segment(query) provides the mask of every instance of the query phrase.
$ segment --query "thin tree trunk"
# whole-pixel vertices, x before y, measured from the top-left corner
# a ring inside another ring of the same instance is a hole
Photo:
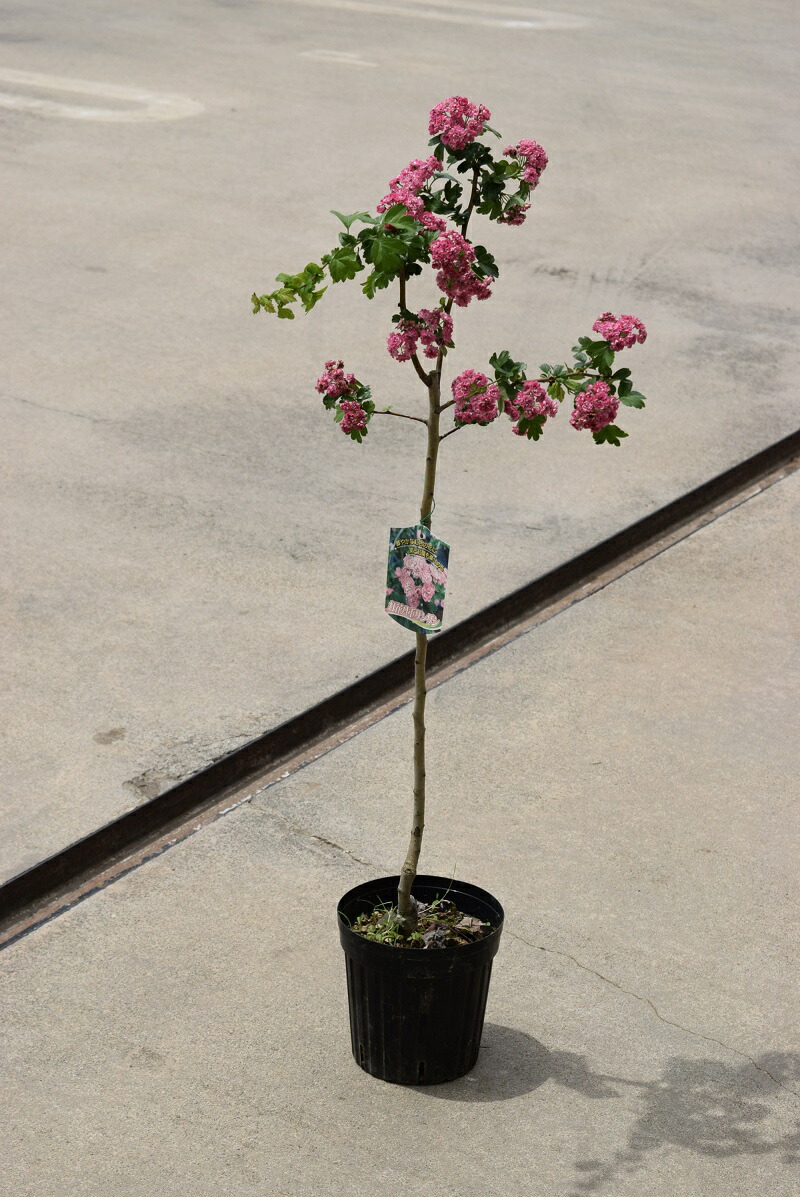
[[[411,895],[411,888],[416,876],[424,828],[426,785],[425,752],[425,722],[427,635],[419,631],[416,635],[415,671],[415,695],[413,715],[414,737],[414,795],[412,828],[408,851],[401,872],[398,890],[398,920],[402,929],[407,933],[413,930],[417,921],[416,905]],[[420,510],[420,524],[430,528],[433,507],[439,440],[440,413],[439,408],[440,386],[438,372],[431,376],[428,390],[429,404],[427,452],[422,500]]]

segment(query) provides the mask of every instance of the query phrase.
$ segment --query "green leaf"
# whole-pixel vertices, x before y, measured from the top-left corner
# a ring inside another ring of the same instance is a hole
[[[339,408],[337,408],[335,414],[334,419],[337,424],[341,422],[343,418],[344,412]]]
[[[623,395],[620,390],[619,399],[624,405],[635,408],[640,409],[645,406],[645,398],[640,393],[633,391],[626,395]]]
[[[363,264],[353,248],[349,247],[341,247],[332,252],[323,259],[328,268],[331,278],[334,283],[353,279],[359,271],[363,268]]]
[[[391,274],[399,270],[405,259],[405,247],[401,239],[392,235],[379,235],[373,242],[369,251],[369,260],[377,270]]]
[[[498,138],[502,138],[502,135],[496,130],[487,124],[484,124],[484,132],[488,132],[493,134]]]
[[[476,262],[482,274],[487,275],[493,278],[497,278],[499,273],[494,256],[482,245],[475,245],[474,247]]]
[[[518,424],[520,435],[525,435],[529,439],[536,441],[542,436],[544,423],[547,418],[543,415],[529,420],[521,419]]]
[[[561,402],[564,396],[564,389],[561,383],[555,382],[550,384],[547,390],[548,395],[559,402]]]
[[[610,424],[598,432],[593,433],[593,438],[596,444],[608,443],[619,447],[622,438],[626,438],[628,434],[613,424]]]
[[[302,305],[306,313],[310,312],[328,288],[324,287],[308,294],[304,294],[301,298]]]
[[[275,314],[275,306],[268,294],[260,297],[253,293],[251,298],[253,305],[253,312],[256,313],[261,309],[270,314]]]
[[[295,316],[294,312],[290,309],[286,307],[279,307],[277,311],[277,315],[279,319],[288,319],[292,320]]]
[[[341,213],[335,210],[331,210],[331,214],[335,215],[344,225],[348,232],[352,224],[357,220],[372,224],[376,223],[375,218],[368,212],[363,211],[354,213],[347,215]]]
[[[419,224],[410,214],[403,204],[396,204],[382,214],[382,222],[384,226],[389,225],[396,229],[413,232],[419,230]]]
[[[628,378],[624,378],[619,381],[618,390],[619,397],[622,398],[632,393],[632,384]],[[616,379],[616,374],[612,377]]]

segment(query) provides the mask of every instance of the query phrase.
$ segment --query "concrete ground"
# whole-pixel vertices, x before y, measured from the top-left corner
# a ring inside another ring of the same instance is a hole
[[[798,473],[442,685],[430,695],[430,799],[423,867],[473,880],[498,894],[508,917],[492,980],[484,1045],[475,1071],[453,1084],[427,1089],[388,1086],[362,1073],[350,1057],[343,965],[334,922],[334,903],[349,886],[396,869],[406,841],[409,795],[410,711],[401,710],[4,951],[4,1191],[17,1197],[218,1197],[354,1197],[388,1191],[424,1197],[742,1197],[796,1194],[800,1115],[800,1043],[797,1038],[797,742],[786,732],[797,720]]]
[[[4,686],[0,878],[12,875],[407,649],[409,640],[381,611],[388,527],[415,519],[421,486],[422,430],[386,419],[362,449],[343,439],[322,412],[313,384],[325,359],[341,355],[385,403],[419,404],[414,376],[384,352],[393,296],[367,306],[356,289],[336,288],[311,316],[289,325],[251,316],[248,296],[334,244],[338,226],[327,210],[371,207],[402,164],[425,151],[427,110],[445,95],[462,92],[487,103],[506,138],[535,137],[551,158],[526,227],[485,232],[503,272],[493,300],[458,315],[454,368],[484,368],[490,351],[506,346],[533,364],[561,357],[604,309],[640,314],[650,329],[650,340],[629,357],[649,409],[624,416],[631,436],[622,449],[599,448],[559,420],[539,445],[522,444],[505,429],[470,430],[444,446],[434,527],[452,545],[449,625],[797,427],[793,102],[785,86],[793,61],[794,5],[746,0],[672,4],[576,1],[563,13],[489,2],[329,0],[142,0],[134,6],[88,0],[77,6],[43,0],[34,7],[2,4],[0,90],[5,236],[2,445]],[[420,306],[435,295],[428,285],[409,295]]]

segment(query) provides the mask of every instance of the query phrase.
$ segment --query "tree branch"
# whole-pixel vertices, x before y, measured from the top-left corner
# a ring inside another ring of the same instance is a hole
[[[470,218],[474,209],[475,201],[477,197],[479,176],[480,176],[480,168],[476,166],[473,173],[473,180],[471,192],[466,213],[461,229],[461,234],[465,237]]]
[[[458,424],[448,431],[440,436],[439,439],[440,442],[445,439],[449,436],[458,431],[467,425]]]
[[[423,418],[389,410],[383,409],[377,409],[371,414],[376,415],[383,414],[411,420],[415,422],[419,422],[423,424],[427,427],[428,421]]]

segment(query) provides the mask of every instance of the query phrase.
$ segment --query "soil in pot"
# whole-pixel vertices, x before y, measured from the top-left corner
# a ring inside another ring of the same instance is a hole
[[[483,938],[491,931],[491,924],[459,909],[455,902],[445,897],[437,897],[430,902],[417,902],[418,923],[415,930],[407,936],[402,933],[395,919],[395,907],[381,904],[370,913],[361,913],[352,925],[352,931],[371,941],[398,948],[439,949],[450,947],[464,946]]]

